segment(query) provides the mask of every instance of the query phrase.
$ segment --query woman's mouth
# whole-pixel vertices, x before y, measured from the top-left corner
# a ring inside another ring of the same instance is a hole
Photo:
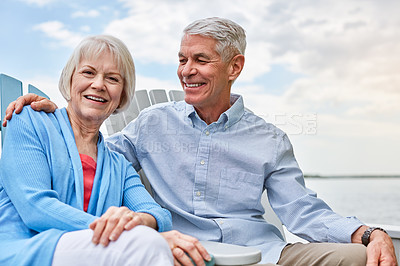
[[[88,96],[83,96],[87,99],[92,100],[97,102],[101,102],[104,103],[108,101],[104,99],[103,98],[90,95],[86,95]]]

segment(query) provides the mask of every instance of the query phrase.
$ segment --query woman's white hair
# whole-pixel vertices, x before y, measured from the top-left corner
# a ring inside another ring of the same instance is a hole
[[[246,47],[246,35],[244,30],[241,26],[234,22],[228,19],[220,18],[216,17],[208,18],[197,20],[187,26],[183,31],[183,38],[187,35],[197,35],[209,37],[214,38],[217,42],[216,47],[216,51],[221,57],[224,62],[228,61],[238,54],[244,55]]]
[[[106,51],[111,53],[124,80],[123,90],[120,104],[114,113],[117,113],[127,109],[134,94],[135,88],[135,68],[132,56],[125,44],[117,38],[109,35],[97,35],[85,38],[74,50],[62,71],[59,82],[59,89],[64,98],[68,101],[70,100],[71,80],[74,73],[82,59],[92,59],[97,57],[102,53]]]

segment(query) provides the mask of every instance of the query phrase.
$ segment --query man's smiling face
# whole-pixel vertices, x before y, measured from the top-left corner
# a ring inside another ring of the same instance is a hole
[[[182,40],[179,55],[179,66],[177,72],[179,78],[182,86],[185,92],[185,101],[197,108],[209,108],[225,101],[226,95],[230,93],[230,87],[229,82],[231,78],[228,76],[229,64],[222,61],[221,56],[217,53],[215,48],[217,42],[213,38],[197,35],[186,35]]]

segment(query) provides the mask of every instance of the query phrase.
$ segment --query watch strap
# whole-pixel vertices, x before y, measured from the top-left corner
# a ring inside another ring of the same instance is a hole
[[[368,245],[370,241],[370,237],[373,231],[378,230],[382,231],[387,234],[387,233],[383,228],[377,227],[370,227],[366,229],[361,238],[362,242],[362,245],[363,243],[366,247]]]

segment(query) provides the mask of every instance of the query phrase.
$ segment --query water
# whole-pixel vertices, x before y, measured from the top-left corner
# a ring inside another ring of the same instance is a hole
[[[367,178],[357,177],[353,178],[341,177],[334,177],[330,178],[306,178],[306,186],[318,193],[318,198],[322,198],[334,211],[343,216],[355,216],[365,223],[400,225],[400,178],[391,178],[385,177]]]

